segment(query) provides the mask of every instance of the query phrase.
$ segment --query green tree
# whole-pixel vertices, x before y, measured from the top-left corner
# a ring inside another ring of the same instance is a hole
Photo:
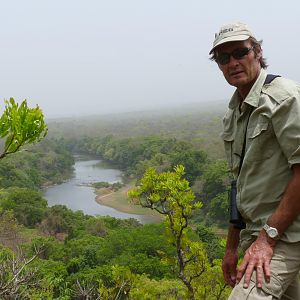
[[[0,191],[0,205],[3,209],[7,210],[9,209],[13,211],[16,218],[18,222],[28,227],[33,227],[40,222],[43,218],[46,212],[47,202],[42,196],[40,192],[35,191],[25,188],[12,187]]]
[[[10,155],[1,160],[0,169],[0,187],[6,188],[11,186],[26,187],[32,189],[40,189],[44,184],[48,185],[52,183],[61,183],[64,179],[69,178],[73,168],[74,161],[71,153],[66,150],[66,146],[62,146],[58,145],[60,141],[52,139],[45,139],[37,145],[26,145],[26,151],[21,151],[12,155]]]
[[[207,165],[202,178],[203,180],[203,195],[204,199],[205,220],[208,225],[217,224],[222,227],[228,227],[228,210],[229,206],[228,195],[228,189],[230,182],[227,162],[224,160],[217,160]]]
[[[113,300],[114,299],[131,299],[129,298],[128,298],[131,287],[134,281],[135,276],[130,270],[128,267],[117,266],[113,266],[112,271],[113,287],[109,288],[102,284],[100,284],[99,292],[103,299]]]
[[[35,108],[30,108],[27,106],[27,102],[25,99],[20,105],[11,97],[10,100],[5,102],[6,104],[4,112],[0,118],[0,137],[6,139],[3,151],[0,155],[0,159],[1,159],[10,154],[17,152],[22,146],[39,141],[47,134],[47,127],[44,121],[44,117],[42,111],[38,106]]]
[[[205,164],[207,161],[207,156],[205,152],[197,150],[189,149],[187,150],[175,153],[173,157],[171,162],[173,167],[177,165],[183,165],[186,171],[185,174],[185,178],[189,181],[191,185],[195,182],[196,178],[202,175],[204,168]]]
[[[215,161],[207,165],[203,174],[204,184],[203,189],[206,197],[210,199],[214,198],[215,196],[224,192],[228,188],[229,184],[229,174],[228,165],[226,161],[224,160],[215,160]]]
[[[225,249],[223,243],[224,245],[224,240],[219,237],[213,232],[212,228],[205,226],[202,224],[198,224],[196,228],[196,232],[200,239],[203,243],[207,252],[209,260],[211,263],[216,259],[220,259],[223,257]]]
[[[149,224],[141,227],[130,229],[123,228],[111,231],[103,240],[101,247],[98,247],[97,256],[97,263],[100,265],[117,265],[130,267],[131,271],[137,274],[147,274],[152,278],[160,279],[164,277],[174,277],[170,264],[162,263],[162,258],[175,256],[174,249],[168,242],[164,234],[164,229],[161,225]]]
[[[67,276],[68,274],[64,263],[56,261],[50,260],[44,260],[38,259],[32,264],[36,271],[36,278],[37,278],[35,286],[31,289],[31,293],[30,297],[24,299],[47,299],[52,299],[71,300],[71,290],[68,285],[68,282],[66,282]]]
[[[13,211],[0,209],[0,243],[5,246],[14,249],[16,249],[18,244],[20,241],[20,233],[23,227],[19,225],[13,213]]]
[[[39,227],[40,230],[44,233],[51,236],[57,236],[57,234],[62,234],[66,237],[70,238],[77,234],[79,231],[83,230],[85,221],[90,217],[84,215],[82,211],[78,211],[74,212],[70,209],[63,205],[55,205],[48,208],[42,221]]]
[[[94,217],[96,218],[91,218],[87,220],[85,225],[87,233],[95,236],[102,237],[106,236],[107,232],[107,228],[106,227],[103,219],[98,217]]]
[[[158,299],[163,300],[171,300],[184,299],[185,295],[186,295],[186,291],[185,287],[181,281],[177,279],[168,279],[164,278],[158,281],[158,280],[148,278],[146,275],[141,275],[136,277],[134,283],[131,288],[130,293],[130,299],[135,300],[145,299],[146,300],[154,300]]]
[[[182,178],[184,174],[184,166],[176,166],[173,172],[164,172],[159,174],[152,168],[147,170],[139,185],[136,189],[130,191],[129,195],[135,203],[149,208],[154,209],[165,216],[165,223],[170,241],[175,247],[177,256],[175,261],[176,265],[176,272],[179,278],[188,289],[188,299],[199,299],[197,295],[202,295],[201,299],[211,299],[212,294],[202,292],[211,291],[211,285],[207,283],[206,277],[212,269],[202,242],[190,239],[191,233],[191,228],[189,223],[194,209],[200,208],[203,204],[194,202],[195,196],[191,190],[188,181]],[[222,293],[219,293],[217,299],[222,299]],[[226,284],[221,280],[222,289]]]

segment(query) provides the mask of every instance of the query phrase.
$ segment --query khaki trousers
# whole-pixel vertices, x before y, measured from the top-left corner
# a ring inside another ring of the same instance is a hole
[[[244,277],[239,284],[235,286],[228,300],[273,300],[277,299],[284,300],[300,300],[300,285],[299,281],[300,261],[300,242],[296,243],[289,243],[278,241],[275,248],[273,257],[270,264],[271,272],[271,279],[269,283],[264,282],[263,287],[260,289],[256,287],[256,275],[255,270],[252,275],[250,284],[247,289],[243,288]]]

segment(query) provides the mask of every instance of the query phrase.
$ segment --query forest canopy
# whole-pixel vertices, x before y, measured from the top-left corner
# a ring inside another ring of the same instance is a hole
[[[193,139],[186,129],[177,135],[158,134],[121,136],[117,134],[72,137],[67,134],[51,134],[37,145],[30,145],[29,141],[24,152],[19,147],[13,155],[6,155],[0,162],[0,212],[1,222],[0,239],[2,246],[0,253],[0,262],[4,267],[0,273],[0,295],[5,299],[13,294],[16,299],[86,299],[82,297],[108,299],[191,299],[191,290],[182,279],[191,276],[197,270],[204,273],[195,281],[197,288],[194,292],[194,297],[204,299],[226,299],[228,291],[221,274],[220,261],[223,254],[225,242],[216,232],[226,225],[226,204],[224,198],[227,191],[228,176],[226,163],[221,159],[215,159],[203,149],[199,148],[197,139]],[[137,180],[137,186],[142,182],[145,172],[151,168],[160,174],[171,174],[178,165],[185,169],[182,179],[193,194],[191,210],[186,202],[183,206],[189,211],[187,231],[184,236],[183,247],[191,247],[199,260],[194,272],[190,266],[184,278],[175,271],[178,259],[175,240],[170,237],[170,223],[141,225],[136,219],[121,220],[111,217],[95,217],[87,215],[80,211],[73,211],[62,205],[48,206],[41,189],[49,184],[58,183],[71,177],[75,153],[91,154],[120,169],[127,178]],[[17,281],[10,281],[14,276],[14,267],[18,272]],[[168,128],[175,134],[178,128]],[[161,133],[166,121],[162,119]],[[219,206],[223,205],[224,211],[220,211]],[[191,130],[195,123],[191,122]]]

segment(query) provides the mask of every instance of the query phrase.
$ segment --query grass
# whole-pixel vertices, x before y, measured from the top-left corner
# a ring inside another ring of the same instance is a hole
[[[115,192],[110,189],[106,188],[96,189],[96,195],[97,193],[96,201],[100,204],[114,208],[119,211],[126,213],[144,215],[150,216],[153,218],[153,222],[159,222],[163,219],[160,214],[150,209],[141,207],[142,206],[132,204],[129,199],[127,195],[128,190],[134,188],[134,181],[131,181],[124,186]]]

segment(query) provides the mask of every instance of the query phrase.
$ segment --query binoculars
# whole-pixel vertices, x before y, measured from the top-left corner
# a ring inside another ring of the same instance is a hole
[[[232,180],[231,182],[231,186],[229,198],[230,202],[229,204],[230,216],[230,222],[235,228],[242,229],[246,228],[246,225],[242,218],[242,217],[239,211],[238,210],[236,201],[237,193],[236,180]]]

